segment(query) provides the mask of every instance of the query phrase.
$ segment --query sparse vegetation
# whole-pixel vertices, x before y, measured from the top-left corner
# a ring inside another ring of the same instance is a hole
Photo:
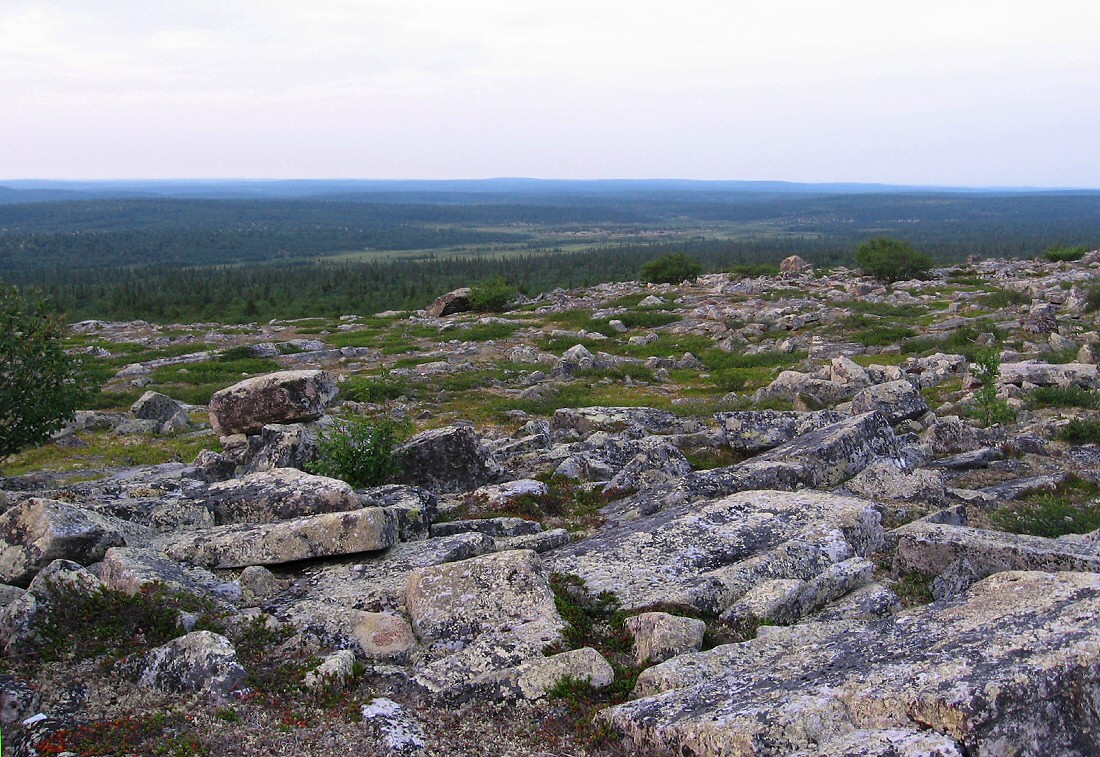
[[[1057,438],[1072,444],[1100,444],[1100,417],[1091,416],[1086,418],[1074,419],[1057,432]]]
[[[1088,253],[1089,249],[1086,245],[1080,245],[1069,247],[1061,245],[1056,245],[1049,248],[1043,253],[1043,257],[1047,260],[1053,262],[1069,262],[1078,260]]]
[[[1022,502],[1004,506],[990,513],[990,520],[996,527],[1009,532],[1055,538],[1068,534],[1088,533],[1100,528],[1100,485],[1072,475],[1054,491],[1032,494]]]

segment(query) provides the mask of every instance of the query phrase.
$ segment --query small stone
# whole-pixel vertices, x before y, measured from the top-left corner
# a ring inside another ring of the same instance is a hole
[[[661,662],[683,653],[697,651],[702,647],[706,626],[702,620],[677,616],[662,612],[646,612],[626,619],[626,627],[634,638],[635,660],[637,665]]]

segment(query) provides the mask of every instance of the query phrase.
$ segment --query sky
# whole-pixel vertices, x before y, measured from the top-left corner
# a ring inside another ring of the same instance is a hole
[[[434,179],[515,176],[546,178],[675,178],[982,186],[1100,187],[1100,2],[1088,1],[876,0],[47,0],[0,0],[0,178],[383,178]]]

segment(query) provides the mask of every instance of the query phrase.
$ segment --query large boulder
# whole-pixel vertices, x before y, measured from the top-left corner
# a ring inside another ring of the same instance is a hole
[[[457,313],[465,312],[471,309],[469,298],[471,291],[470,287],[463,287],[452,291],[437,298],[427,310],[427,316],[437,318]]]
[[[236,651],[228,639],[211,631],[196,631],[181,637],[151,651],[146,657],[138,685],[172,694],[200,693],[216,699],[224,698],[244,685],[246,674],[238,659]]]
[[[647,518],[604,529],[591,538],[558,549],[546,558],[554,571],[579,575],[593,594],[608,590],[616,594],[625,609],[639,609],[667,603],[689,606],[703,612],[720,613],[758,584],[772,578],[813,579],[835,563],[878,550],[885,540],[879,514],[871,501],[816,492],[753,491],[740,493],[705,505],[686,505]]]
[[[1019,385],[1030,384],[1039,386],[1078,387],[1088,389],[1100,387],[1100,377],[1097,366],[1081,363],[1053,364],[1033,362],[1002,363],[998,383]]]
[[[595,407],[557,409],[551,419],[551,428],[554,434],[586,438],[599,431],[636,436],[694,433],[704,430],[704,425],[699,419],[682,417],[668,411],[644,407]]]
[[[322,416],[328,403],[336,396],[339,387],[329,372],[315,370],[278,372],[245,380],[215,393],[210,400],[210,420],[215,432],[222,436],[242,433],[254,434],[270,423],[294,423],[314,420]]]
[[[165,552],[174,559],[193,564],[219,568],[243,567],[253,565],[272,565],[308,559],[382,550],[394,545],[398,538],[397,514],[385,508],[363,508],[358,510],[317,515],[267,524],[224,526],[187,532],[165,548]]]
[[[122,530],[113,519],[81,509],[63,502],[39,498],[31,498],[12,507],[0,515],[0,582],[25,587],[41,569],[56,559],[71,560],[84,566],[101,560],[109,548],[126,544]]]
[[[395,453],[401,461],[400,479],[404,483],[425,488],[437,493],[456,493],[472,491],[483,485],[497,481],[503,472],[473,429],[468,426],[456,425],[425,431],[415,435],[399,446]]]
[[[753,454],[776,447],[801,435],[841,421],[845,416],[835,411],[802,412],[765,410],[719,412],[714,416],[723,429],[729,446],[735,451]]]
[[[185,429],[192,425],[190,418],[183,404],[172,398],[160,393],[152,391],[146,391],[131,407],[131,411],[136,419],[155,421],[158,425],[157,430],[161,433],[168,433]]]
[[[857,413],[879,411],[886,415],[893,425],[904,420],[917,418],[929,411],[929,407],[921,393],[905,380],[898,380],[871,386],[858,392],[852,399],[852,412]]]
[[[205,495],[206,505],[213,511],[217,524],[260,523],[325,513],[349,511],[360,508],[364,500],[346,482],[328,477],[313,475],[294,468],[279,468],[273,470],[247,474],[241,477],[210,485]]]
[[[642,752],[663,750],[694,755],[910,755],[1008,754],[1050,757],[1069,757],[1100,752],[1100,713],[1092,695],[1100,684],[1100,629],[1094,620],[1100,609],[1100,577],[1089,573],[1001,573],[974,586],[963,600],[939,602],[894,618],[871,623],[821,623],[766,630],[753,640],[678,657],[642,672],[635,690],[638,699],[606,709],[601,717],[633,738]]]
[[[792,255],[783,259],[780,264],[780,272],[783,274],[812,274],[814,269],[812,265],[797,255]]]

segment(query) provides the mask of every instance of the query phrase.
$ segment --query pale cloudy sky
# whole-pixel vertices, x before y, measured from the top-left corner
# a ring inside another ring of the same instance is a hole
[[[759,179],[973,185],[1100,186],[1100,2],[984,0],[412,0],[0,0],[0,178],[304,177],[325,178],[478,178],[482,177]]]

